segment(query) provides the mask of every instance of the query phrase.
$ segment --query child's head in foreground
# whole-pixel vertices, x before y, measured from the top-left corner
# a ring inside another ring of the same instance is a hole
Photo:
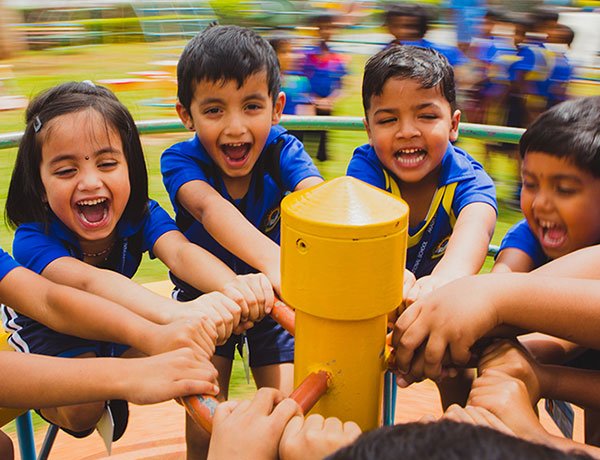
[[[285,102],[285,96],[280,90],[280,69],[275,51],[267,41],[252,30],[235,26],[213,26],[207,28],[188,42],[180,58],[177,69],[178,85],[178,96],[177,111],[186,128],[195,131],[201,143],[223,174],[232,178],[244,177],[250,174],[265,145],[272,125],[278,124]]]
[[[412,46],[394,45],[369,58],[365,66],[362,89],[362,97],[365,114],[365,124],[369,140],[382,164],[402,182],[414,183],[438,172],[449,141],[457,140],[460,112],[456,108],[454,73],[452,68],[445,57],[433,49]]]
[[[394,36],[396,40],[405,41],[416,41],[422,39],[425,35],[428,28],[429,16],[427,10],[422,6],[416,3],[406,4],[408,3],[399,3],[386,6],[385,17],[385,24],[390,34]]]
[[[138,132],[134,120],[125,106],[107,89],[88,82],[70,82],[58,85],[40,94],[30,102],[26,112],[26,127],[20,143],[7,197],[6,216],[12,227],[28,222],[48,222],[52,211],[80,240],[100,240],[114,237],[116,226],[121,217],[134,221],[142,217],[146,210],[148,195],[147,171]]]
[[[436,460],[457,460],[502,459],[509,458],[513,460],[550,460],[587,459],[592,458],[583,453],[559,451],[550,447],[530,442],[487,427],[447,420],[441,420],[437,422],[425,423],[417,422],[384,427],[362,434],[355,442],[327,457],[326,460],[419,460],[423,459]]]
[[[600,146],[600,97],[589,97],[564,102],[546,111],[535,120],[523,135],[520,142],[520,154],[523,160],[521,171],[522,177],[521,208],[531,229],[535,234],[547,256],[553,259],[577,250],[600,242]]]

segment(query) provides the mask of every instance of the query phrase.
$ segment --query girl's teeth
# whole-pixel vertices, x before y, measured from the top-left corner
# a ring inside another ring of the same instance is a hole
[[[78,202],[77,204],[80,205],[87,206],[91,206],[96,205],[102,203],[107,200],[104,198],[99,198],[101,199],[87,200],[83,200]]]

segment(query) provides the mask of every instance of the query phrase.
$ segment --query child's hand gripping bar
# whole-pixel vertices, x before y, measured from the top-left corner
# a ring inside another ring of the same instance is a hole
[[[318,371],[308,375],[292,393],[290,397],[298,403],[304,414],[308,412],[328,389],[330,378],[330,374],[325,371]],[[212,432],[212,419],[217,406],[219,403],[215,397],[206,395],[194,395],[179,399],[192,419],[200,426],[208,432]],[[272,311],[269,315],[293,336],[295,332],[295,312],[280,300],[276,298]]]

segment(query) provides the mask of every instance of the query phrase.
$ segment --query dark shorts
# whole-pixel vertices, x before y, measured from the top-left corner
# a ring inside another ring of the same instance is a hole
[[[57,332],[23,315],[16,315],[13,310],[3,305],[4,326],[6,330],[13,333],[8,342],[18,351],[50,356],[67,357],[75,357],[85,353],[91,352],[100,357],[119,357],[130,347],[122,344],[85,339]]]
[[[248,341],[249,355],[249,363],[251,367],[257,367],[294,361],[294,338],[276,322],[271,317],[266,317],[245,333]],[[216,347],[216,355],[233,360],[236,346],[244,339],[239,335],[232,335],[228,341],[223,345]],[[195,299],[187,295],[183,290],[176,288],[173,292],[173,298],[179,301],[185,302]]]

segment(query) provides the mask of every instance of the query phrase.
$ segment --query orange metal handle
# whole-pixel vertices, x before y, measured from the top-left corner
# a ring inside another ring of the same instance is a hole
[[[292,335],[295,335],[295,313],[293,309],[288,306],[282,301],[276,297],[274,305],[271,311],[270,316],[277,322],[287,331]]]
[[[330,374],[325,371],[312,372],[307,376],[290,396],[293,399],[298,403],[304,413],[308,412],[328,389],[330,378]],[[212,421],[219,402],[214,396],[196,395],[182,398],[180,400],[193,421],[209,433],[212,433]]]

